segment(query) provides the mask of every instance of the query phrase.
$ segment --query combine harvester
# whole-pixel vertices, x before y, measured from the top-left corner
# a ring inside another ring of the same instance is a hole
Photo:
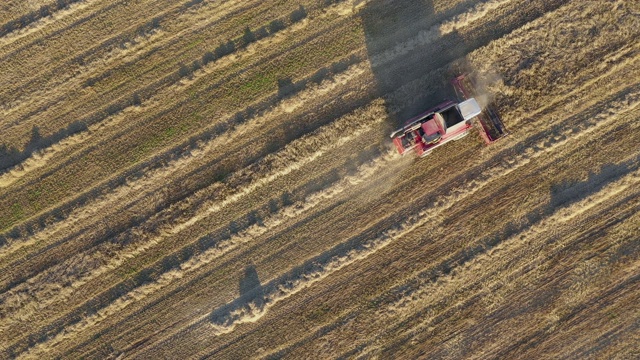
[[[456,94],[462,101],[458,103],[449,100],[407,121],[403,127],[390,134],[394,144],[401,155],[414,151],[420,157],[426,156],[434,149],[450,141],[460,139],[467,135],[475,123],[485,144],[490,144],[507,135],[505,128],[495,109],[489,104],[483,110],[473,96],[476,86],[471,75],[461,75],[452,81]]]

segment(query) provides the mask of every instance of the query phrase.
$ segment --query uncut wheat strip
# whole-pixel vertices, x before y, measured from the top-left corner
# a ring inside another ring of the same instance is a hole
[[[572,112],[575,108],[586,109],[596,106],[602,101],[602,97],[598,96],[594,96],[594,94],[612,94],[619,93],[638,83],[629,84],[627,80],[630,74],[640,73],[640,56],[635,56],[632,61],[623,66],[612,68],[611,72],[606,72],[606,76],[599,77],[576,85],[573,92],[558,96],[555,100],[553,106],[549,106],[545,103],[541,104],[544,110],[534,110],[532,115],[515,110],[511,113],[515,116],[508,118],[504,115],[502,120],[509,119],[512,124],[510,127],[511,132],[510,137],[515,137],[521,139],[530,134],[538,132],[541,125],[540,120],[544,119],[545,126],[548,122],[555,123],[561,121],[563,116]],[[502,148],[504,145],[498,142],[495,148]],[[480,154],[483,158],[488,154]],[[523,104],[516,108],[522,109]],[[521,113],[518,117],[517,113]]]
[[[499,81],[492,88],[499,93],[520,98],[517,104],[502,108],[503,118],[523,119],[528,120],[542,115],[555,107],[573,105],[581,101],[591,101],[592,95],[579,97],[576,92],[581,90],[573,85],[577,82],[582,84],[586,78],[600,81],[601,74],[631,66],[637,68],[637,42],[631,41],[636,35],[638,27],[633,27],[624,9],[609,3],[587,2],[573,2],[563,6],[533,22],[473,52],[470,56],[473,67],[485,72],[514,73],[510,69],[519,68],[528,60],[538,60],[533,64],[541,70],[526,77],[540,84],[545,88],[535,92],[526,88],[518,88]],[[549,37],[556,38],[566,31],[576,32],[589,41],[577,43],[570,38],[564,39],[558,44],[550,45]],[[562,74],[549,85],[547,78],[537,74],[555,68],[570,71]],[[585,23],[603,29],[596,37],[585,34]],[[572,71],[570,64],[590,58],[594,60]],[[539,101],[533,106],[525,106],[519,103],[524,100]],[[613,14],[607,18],[591,15],[601,13],[605,10]],[[558,18],[566,19],[562,27],[554,26]],[[520,126],[519,122],[512,125],[508,122],[507,126]],[[513,82],[515,79],[505,79],[504,82]],[[622,27],[623,31],[618,30],[617,25]],[[607,54],[602,54],[602,50],[607,50]],[[617,41],[610,41],[612,36]],[[523,74],[526,69],[518,72]],[[540,76],[540,81],[534,80]]]
[[[337,257],[327,262],[326,266],[320,264],[318,270],[308,274],[303,274],[300,279],[278,286],[266,286],[279,290],[273,293],[265,294],[265,306],[261,309],[255,308],[251,310],[239,309],[235,312],[230,313],[229,319],[220,325],[212,325],[217,334],[221,334],[233,331],[236,325],[247,322],[254,322],[261,318],[268,309],[276,303],[326,277],[338,269],[365,257],[385,247],[394,239],[410,232],[440,214],[458,201],[478,191],[493,181],[506,175],[530,162],[534,158],[546,154],[565,145],[569,142],[594,131],[603,125],[612,121],[610,117],[606,117],[595,124],[581,132],[573,135],[571,139],[567,139],[549,142],[542,142],[535,147],[535,151],[518,156],[512,164],[505,164],[483,174],[482,178],[473,182],[469,188],[458,189],[449,195],[445,196],[434,205],[436,208],[433,213],[423,210],[395,229],[388,232],[382,237],[374,239],[364,246],[367,250],[358,251],[354,249],[346,255]],[[196,319],[190,326],[202,327],[206,319]],[[195,327],[193,331],[198,331]]]
[[[550,102],[543,102],[541,106],[527,113],[521,113],[521,107],[509,109],[506,109],[506,114],[502,117],[507,118],[508,114],[514,114],[520,112],[521,116],[514,116],[511,118],[522,121],[512,123],[510,127],[526,125],[526,121],[547,115],[551,111],[556,108],[581,105],[580,106],[597,104],[598,98],[591,95],[594,89],[601,91],[608,88],[612,92],[634,83],[627,81],[622,82],[619,78],[635,78],[635,74],[640,72],[640,45],[631,48],[625,47],[609,55],[614,56],[621,56],[626,57],[624,61],[618,62],[602,71],[591,68],[592,74],[598,74],[585,82],[580,82],[578,86],[574,86],[571,90],[554,97]],[[512,91],[506,89],[501,91],[508,94]],[[616,81],[616,84],[612,84],[611,81]],[[594,61],[595,65],[599,61]],[[598,64],[597,68],[601,68]]]

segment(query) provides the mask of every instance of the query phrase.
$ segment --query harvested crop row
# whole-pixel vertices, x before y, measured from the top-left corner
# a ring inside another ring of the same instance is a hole
[[[236,47],[240,49],[245,45],[242,41],[242,31],[234,24],[238,21],[233,16],[251,9],[246,15],[256,22],[264,21],[277,15],[279,8],[273,9],[234,4],[217,5],[213,4],[192,12],[183,13],[183,7],[170,8],[154,17],[150,22],[125,28],[119,33],[80,54],[75,54],[71,60],[76,70],[68,73],[69,66],[65,62],[56,67],[48,67],[51,72],[61,72],[58,76],[48,75],[37,75],[34,79],[51,78],[52,82],[48,84],[33,83],[24,89],[32,96],[41,95],[35,102],[27,102],[19,109],[12,109],[9,124],[23,124],[26,119],[32,122],[47,113],[49,118],[56,116],[81,119],[86,116],[80,115],[92,108],[102,107],[104,103],[113,103],[113,99],[130,92],[132,88],[138,90],[138,95],[143,99],[149,95],[142,84],[177,73],[181,63],[190,65],[198,63],[199,67],[221,56],[216,53],[212,59],[202,57],[207,50],[213,51],[221,42],[226,42],[229,38],[238,39]],[[175,83],[179,76],[168,76]],[[135,45],[131,43],[143,40],[143,44]],[[60,103],[56,98],[65,99]]]
[[[226,221],[216,212],[250,196],[257,196],[253,192],[313,161],[327,151],[344,145],[350,137],[359,134],[363,129],[353,132],[347,129],[357,130],[357,124],[370,123],[374,124],[383,120],[380,111],[381,106],[379,105],[366,113],[364,121],[354,122],[351,116],[320,129],[317,134],[294,141],[280,152],[266,158],[257,163],[230,176],[223,186],[214,186],[211,193],[207,188],[196,195],[209,199],[185,220],[178,219],[165,223],[156,231],[157,235],[150,233],[145,234],[146,225],[140,227],[140,230],[133,229],[136,239],[131,239],[123,254],[118,248],[107,250],[91,249],[99,253],[91,255],[94,261],[86,265],[95,266],[101,263],[101,269],[97,272],[102,274],[105,270],[117,268],[112,262],[121,263],[126,259],[128,263],[141,263],[139,259],[128,260],[135,254],[139,254],[162,242],[163,238],[170,237],[193,226],[200,219],[205,220],[215,215],[214,224],[220,224]],[[46,286],[63,286],[68,281],[73,281],[69,286],[75,288],[92,277],[89,268],[75,269],[81,276],[81,281],[77,282],[67,277],[60,277],[58,285],[48,284]],[[187,238],[173,240],[172,243],[184,246],[202,236],[190,229]],[[83,241],[90,241],[91,236],[82,241],[83,234],[79,232],[80,241],[77,245],[73,245],[76,239],[72,238],[65,240],[65,248],[67,242],[72,242],[73,247],[81,246]],[[327,139],[332,138],[331,134],[350,134],[336,142],[326,142]],[[46,273],[57,271],[56,267],[69,268],[63,263],[34,278],[52,277]],[[165,242],[161,249],[165,253],[171,249]],[[294,176],[295,182],[305,182],[304,177]],[[12,303],[11,298],[3,297],[7,305]],[[81,259],[88,254],[80,253],[76,257]],[[128,248],[140,246],[139,250],[132,251]],[[20,269],[22,264],[18,264],[9,267]],[[22,294],[21,287],[15,290],[18,294]],[[34,298],[43,298],[37,294],[31,294]],[[178,205],[182,207],[187,206],[186,202]],[[76,295],[74,301],[83,298]],[[58,257],[64,257],[64,250]],[[34,290],[34,284],[27,287]],[[295,191],[292,196],[298,197]],[[23,273],[29,270],[18,270]],[[50,301],[56,298],[47,297]],[[212,226],[205,223],[206,228]],[[104,259],[100,260],[102,252]],[[73,259],[69,263],[76,263]],[[25,305],[22,301],[20,307]]]
[[[412,235],[403,242],[409,246],[409,248],[405,250],[397,247],[388,250],[385,255],[380,255],[378,261],[381,261],[387,265],[389,260],[389,254],[395,254],[392,258],[402,259],[408,263],[412,263],[420,268],[418,264],[430,264],[433,260],[429,261],[413,258],[416,257],[402,252],[409,251],[414,254],[421,254],[420,257],[428,256],[427,257],[443,256],[445,260],[443,264],[450,264],[443,268],[449,270],[444,270],[446,275],[450,272],[454,275],[458,273],[458,270],[451,270],[451,261],[445,261],[449,256],[450,252],[441,250],[438,250],[438,244],[443,244],[453,240],[450,236],[460,236],[458,230],[451,235],[447,236],[443,232],[443,230],[437,230],[438,226],[435,224],[429,224],[424,230]],[[334,280],[343,286],[348,287],[351,281],[359,281],[356,279],[363,279],[368,277],[366,276],[351,272],[353,271],[348,271],[348,276],[343,272],[344,275],[338,277]],[[381,334],[386,334],[386,332],[377,326],[369,324],[359,324],[353,323],[353,331],[357,332],[361,334],[364,329],[372,330],[375,329],[379,329]],[[435,296],[440,294],[429,290],[432,286],[440,287],[442,283],[438,281],[433,282],[429,281],[429,276],[424,276],[421,281],[429,285],[430,287],[425,289],[423,294],[428,295],[432,294]],[[340,317],[335,320],[337,325],[336,329],[341,329],[346,326],[344,325],[346,322],[350,322],[349,319],[353,319],[353,316],[348,313],[343,314],[344,317]],[[402,277],[395,276],[388,272],[384,277],[391,279],[386,281],[399,282],[398,286],[403,290],[407,287],[402,286],[402,281],[399,281]],[[405,323],[401,322],[401,319],[397,319],[398,323],[398,328],[402,333],[410,335],[414,333],[409,331],[405,332],[406,328]],[[466,212],[461,215],[457,215],[460,222],[469,223],[464,218],[460,218],[460,216],[473,218],[475,214]],[[350,339],[351,335],[337,333],[333,339]],[[375,321],[382,318],[368,314],[367,316],[363,316],[363,319],[370,321]],[[607,189],[604,189],[602,195],[596,192],[596,196],[601,196],[604,200],[609,199],[609,193]],[[410,299],[418,299],[414,293],[408,292],[406,295],[406,301],[413,301]],[[414,311],[407,311],[407,314],[411,314],[418,322],[422,317]],[[571,210],[566,210],[558,215],[558,219],[561,220],[565,218],[565,215],[572,212]],[[233,341],[234,337],[229,337],[222,343],[217,343],[216,347],[220,346],[223,350],[226,346],[221,346],[228,341]],[[248,333],[251,338],[257,338],[260,330],[252,331]],[[253,347],[246,347],[248,341],[244,341],[245,346],[240,348],[236,347],[236,350],[244,349],[250,352]],[[331,292],[325,293],[325,296],[331,296],[330,294],[334,291],[344,291],[344,288],[334,288]],[[429,246],[422,251],[416,251],[414,247],[419,245],[422,246]],[[634,189],[634,187],[629,185],[628,177],[621,180],[624,184],[626,181],[628,189]],[[527,169],[528,166],[521,168],[528,172],[537,172],[536,168]],[[360,348],[351,342],[345,342],[344,346],[352,346],[357,349]],[[451,285],[451,289],[458,290],[462,288],[456,283]],[[375,301],[375,296],[373,299],[369,298],[376,306],[382,306],[379,301]],[[318,336],[318,339],[322,339],[325,336],[331,336],[329,335],[317,335],[318,333],[313,332],[310,334],[317,334],[314,336]],[[361,266],[360,269],[367,269],[367,271],[375,271],[370,269],[371,265],[368,266]],[[206,335],[206,332],[200,332],[200,334],[210,341],[210,336]],[[608,149],[610,151],[616,149],[616,145],[614,142]],[[312,347],[309,353],[317,353],[318,348]],[[527,178],[522,176],[522,174],[518,174],[518,170],[512,173],[517,175],[518,178]],[[404,266],[397,265],[392,268],[396,269],[404,269]],[[451,230],[453,225],[450,224],[442,228]],[[367,302],[366,298],[358,301],[357,304],[365,303]],[[511,262],[514,257],[506,257],[505,261]],[[513,239],[520,239],[520,237],[517,233],[513,235]],[[388,297],[391,299],[395,299],[395,294],[391,293]],[[358,308],[366,314],[367,314],[366,306],[365,308]],[[617,200],[613,199],[607,204],[617,203]],[[389,313],[390,319],[395,319],[393,313]],[[592,140],[591,136],[585,136],[585,140]],[[509,179],[504,179],[500,182],[509,183]],[[325,329],[333,329],[334,327],[326,325]],[[320,334],[327,334],[326,332],[320,331],[324,328],[319,328]],[[620,139],[620,142],[626,142],[630,139]],[[439,239],[436,241],[441,235],[444,236],[441,243]],[[303,298],[308,300],[310,295],[304,295]],[[331,307],[333,305],[325,303],[323,306]],[[244,336],[241,334],[248,334],[244,331],[243,331],[237,336]],[[300,313],[296,318],[305,318]],[[487,239],[491,239],[492,235],[487,234]],[[438,210],[442,207],[438,205],[434,208]],[[547,162],[552,162],[554,158],[550,158]],[[518,198],[514,198],[510,201],[518,201]],[[469,235],[463,235],[463,238],[469,238]],[[296,356],[305,356],[298,352]],[[335,343],[331,350],[335,350],[336,343]],[[541,157],[545,162],[547,161],[546,157]],[[249,329],[260,329],[253,326]],[[225,356],[229,356],[233,353],[226,353]],[[436,274],[443,273],[440,271],[435,271]],[[427,275],[433,272],[425,271]],[[171,346],[171,341],[165,345]],[[241,353],[236,353],[234,354],[238,357]],[[443,295],[442,299],[447,299],[447,297]],[[294,309],[299,308],[294,305],[292,305]],[[518,258],[526,259],[526,257],[515,257]],[[521,185],[526,188],[528,184]],[[563,147],[559,147],[558,150],[564,149]],[[545,225],[545,228],[553,228]],[[561,157],[562,153],[556,154]],[[494,196],[491,198],[495,199],[498,197]],[[279,318],[277,316],[272,318],[273,319]],[[313,343],[313,338],[309,341]],[[478,231],[482,233],[483,229]],[[475,267],[473,268],[477,270],[479,268]],[[218,354],[217,356],[222,356],[222,354]],[[597,201],[594,197],[593,201]],[[481,203],[485,201],[481,199]],[[589,200],[585,200],[585,202],[589,202]],[[344,302],[343,298],[340,302]],[[586,150],[583,147],[583,152]],[[182,337],[181,341],[185,339]],[[327,315],[331,314],[330,311]],[[634,141],[631,138],[630,141]],[[495,210],[498,212],[501,210]],[[415,245],[409,245],[411,244],[417,244]],[[407,282],[410,284],[413,282]],[[266,323],[265,326],[269,326]],[[417,333],[421,333],[418,330]],[[265,346],[264,342],[262,346]],[[438,307],[435,308],[437,311]],[[374,343],[376,343],[373,339]]]
[[[270,285],[265,285],[265,292],[267,288],[268,289],[272,288],[272,286]],[[510,170],[513,165],[509,164],[505,164],[505,166],[507,166]],[[566,142],[563,140],[559,140],[559,144],[562,144]],[[588,131],[584,133],[587,134],[591,133],[591,131]],[[273,288],[276,289],[278,288],[274,284]],[[183,339],[184,339],[181,334],[181,336],[178,338]],[[554,148],[552,144],[550,149]],[[545,153],[545,151],[540,152],[543,153]],[[525,164],[526,164],[526,162],[522,163]],[[492,176],[495,175],[494,173]],[[604,123],[600,123],[602,124]],[[603,125],[599,125],[601,126]]]
[[[199,240],[198,239],[197,235],[193,234],[186,234],[187,236],[187,241],[188,241]],[[298,176],[297,177],[295,173],[291,175],[294,176],[292,177],[298,181],[305,181],[303,177]],[[182,241],[178,241],[178,245],[179,244],[184,247],[185,246],[184,239]],[[343,151],[338,151],[338,149],[334,150],[338,155],[339,154],[343,153]],[[197,249],[198,243],[197,241],[194,245],[196,246],[196,252],[198,251]],[[103,280],[100,287],[102,287],[105,285]],[[313,172],[309,172],[308,174],[312,176],[313,176]],[[340,146],[345,146],[345,145],[344,141]],[[141,263],[141,260],[137,260],[138,263]],[[268,199],[266,199],[262,201],[264,201],[266,206],[266,200]],[[247,201],[251,201],[251,199],[246,199]],[[292,164],[288,164],[289,167]],[[237,214],[237,210],[234,212]],[[117,275],[115,279],[118,279]],[[56,310],[54,307],[52,310]],[[165,251],[167,250],[165,246]],[[136,276],[137,280],[138,276]],[[125,284],[127,283],[129,282],[125,282]],[[377,120],[380,121],[381,119]],[[202,240],[202,238],[199,239]],[[76,301],[76,299],[73,300]],[[270,189],[265,189],[268,190]],[[116,275],[118,274],[113,274]]]
[[[133,157],[135,161],[139,157],[147,154],[147,152],[165,144],[163,142],[157,143],[164,138],[157,138],[158,132],[153,132],[153,129],[148,129],[146,137],[148,137],[155,133],[154,137],[145,140],[138,138],[143,135],[139,131],[134,133],[129,132],[127,136],[132,137],[130,136],[138,137],[131,140],[134,149],[130,149],[136,153],[128,155],[129,158]],[[165,113],[161,118],[151,116],[151,119],[157,124],[162,122],[164,129],[158,133],[163,134],[169,125],[175,125],[169,127],[169,130],[173,129],[170,133],[175,133],[179,129],[181,134],[184,134],[187,129],[180,124],[171,124],[171,122],[175,122],[175,116],[180,113],[184,114],[184,110],[179,109],[183,106],[181,106],[176,109],[179,113],[170,115]],[[203,123],[208,117],[206,113],[197,114],[197,119],[189,118],[179,118],[184,125],[188,125],[189,128],[197,124],[190,120],[197,120],[198,123]],[[126,164],[128,161],[120,161],[120,159],[114,158],[108,154],[102,154],[108,156],[107,158],[111,163]],[[71,174],[67,173],[65,174],[59,174],[66,178],[74,178],[74,176],[68,176]],[[101,168],[105,169],[113,167],[105,164]],[[170,121],[167,125],[167,116],[174,120]],[[80,171],[85,171],[86,168],[79,167]],[[187,100],[182,100],[181,103],[184,104],[188,99],[188,93],[187,96]],[[69,171],[69,168],[65,166],[65,171]],[[209,96],[215,97],[215,94],[209,94]],[[43,186],[42,180],[38,185]],[[217,114],[215,117],[221,116],[221,114]],[[101,147],[100,151],[105,151]],[[87,184],[85,180],[85,187]],[[165,141],[170,139],[166,139]]]
[[[276,358],[388,356],[395,353],[411,357],[540,356],[571,336],[579,340],[563,354],[627,355],[633,350],[625,331],[634,327],[631,320],[606,323],[600,317],[632,308],[638,255],[632,246],[638,202],[638,82],[631,81],[640,71],[635,21],[626,2],[596,2],[479,0],[419,2],[378,0],[307,6],[296,10],[297,22],[265,2],[256,6],[194,0],[168,10],[163,27],[132,48],[109,54],[108,46],[100,49],[79,72],[60,79],[45,79],[38,73],[22,89],[42,83],[41,100],[11,107],[15,134],[51,117],[49,133],[74,130],[66,116],[92,118],[92,127],[33,153],[34,166],[9,172],[0,179],[0,285],[2,357],[149,357]],[[486,101],[495,100],[511,135],[486,149],[475,135],[448,145],[427,159],[397,158],[386,146],[390,129],[445,94],[444,83],[462,69],[481,68]],[[224,42],[226,54],[196,71],[192,61],[202,59],[206,38],[249,45],[230,53]],[[65,23],[41,21],[28,31],[52,29],[50,39],[63,38]],[[34,33],[18,33],[6,52],[28,50]],[[258,30],[275,17],[291,25],[272,34]],[[83,7],[65,16],[72,22],[94,13]],[[51,74],[62,71],[68,58],[56,61]],[[204,16],[224,7],[230,15]],[[68,89],[78,96],[64,101]],[[93,117],[109,108],[113,115]],[[599,328],[585,331],[589,321]]]

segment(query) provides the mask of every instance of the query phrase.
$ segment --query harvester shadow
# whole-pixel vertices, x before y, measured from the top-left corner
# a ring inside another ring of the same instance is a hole
[[[210,314],[210,321],[215,324],[224,324],[230,320],[231,313],[237,310],[244,308],[249,312],[251,307],[256,307],[260,312],[263,308],[265,303],[265,297],[264,290],[259,278],[255,265],[252,264],[245,267],[243,276],[239,279],[239,297],[233,301],[217,309]]]
[[[435,12],[432,0],[403,0],[397,1],[375,0],[370,2],[359,13],[364,27],[366,46],[379,97],[392,93],[411,82],[437,70],[458,57],[464,55],[464,49],[457,46],[444,46],[448,44],[464,44],[455,31],[443,37],[434,33],[434,39],[427,45],[413,44],[398,48],[401,44],[415,40],[419,36],[429,33],[434,27],[448,17],[478,2],[472,0],[463,2],[451,9],[441,12]],[[442,74],[440,79],[433,79],[433,86],[419,89],[412,89],[412,95],[396,97],[390,96],[385,99],[391,118],[390,128],[396,127],[412,116],[450,96],[447,83],[448,74]],[[406,53],[386,60],[386,54],[392,54],[398,51]],[[407,98],[411,99],[407,107]]]
[[[568,0],[554,0],[525,12],[506,11],[481,24],[466,23],[464,34],[455,28],[443,31],[440,25],[446,22],[456,21],[455,16],[472,10],[481,1],[473,0],[464,1],[449,9],[437,11],[430,0],[415,1],[407,0],[394,1],[386,0],[373,0],[359,12],[364,27],[367,50],[372,69],[376,82],[378,94],[385,97],[394,128],[398,126],[411,117],[447,99],[456,99],[449,81],[460,73],[472,71],[466,59],[467,54],[519,28],[525,24],[563,5]]]
[[[241,298],[248,302],[252,301],[256,301],[261,303],[264,302],[264,295],[258,274],[255,265],[251,264],[245,268],[243,277],[239,281],[239,286],[240,298]]]
[[[351,251],[364,249],[366,243],[377,236],[380,236],[384,230],[392,228],[401,222],[400,220],[404,214],[398,214],[382,221],[372,229],[366,231],[360,235],[352,237],[344,242],[337,244],[331,248],[311,258],[278,277],[273,279],[259,288],[253,287],[253,290],[249,290],[250,285],[241,285],[248,290],[246,294],[241,296],[230,302],[219,307],[211,312],[209,318],[210,322],[217,325],[231,325],[235,313],[239,312],[253,300],[259,297],[259,301],[253,303],[262,307],[268,302],[268,298],[276,297],[280,294],[284,292],[292,291],[300,280],[314,276],[325,271],[325,267],[334,260],[347,254]],[[247,284],[255,284],[255,281],[252,283],[247,280]],[[242,284],[246,283],[243,279]]]
[[[52,134],[45,136],[41,136],[38,126],[33,126],[30,138],[23,150],[19,150],[14,147],[8,147],[4,144],[0,144],[0,175],[7,172],[14,166],[22,162],[31,156],[36,151],[49,147],[53,144],[58,142],[65,138],[87,130],[88,128],[86,123],[79,121],[74,121],[65,128],[63,128]]]
[[[629,160],[616,164],[613,163],[602,165],[597,172],[591,172],[586,180],[577,182],[567,181],[554,185],[551,189],[551,197],[550,206],[554,208],[571,204],[579,201],[587,197],[592,194],[596,193],[609,183],[616,180],[625,175],[639,168],[640,157],[636,157]]]

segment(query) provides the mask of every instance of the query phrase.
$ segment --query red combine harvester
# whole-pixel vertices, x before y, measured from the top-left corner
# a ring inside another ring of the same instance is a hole
[[[456,94],[464,100],[458,103],[447,101],[407,121],[403,127],[395,131],[391,135],[393,142],[400,154],[404,155],[412,150],[419,156],[426,156],[434,149],[450,141],[460,139],[467,135],[475,122],[485,143],[489,144],[507,135],[505,128],[495,109],[490,105],[482,109],[473,96],[475,85],[473,78],[468,75],[462,75],[452,81]]]

